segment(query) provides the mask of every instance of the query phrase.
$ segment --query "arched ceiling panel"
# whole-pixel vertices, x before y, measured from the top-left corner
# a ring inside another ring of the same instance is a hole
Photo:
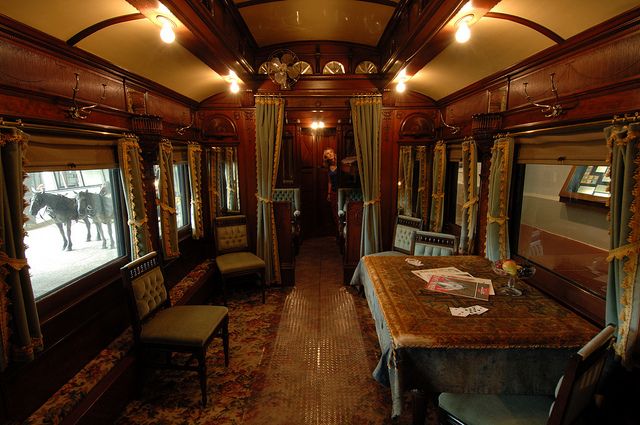
[[[239,8],[241,15],[259,46],[265,46],[275,44],[284,44],[295,41],[321,40],[342,41],[372,46],[376,45],[394,11],[393,7],[372,2],[335,0],[316,1],[302,0],[288,0],[262,3]]]
[[[464,44],[452,43],[420,71],[410,79],[407,85],[408,89],[416,91],[438,100],[481,79],[517,63],[538,52],[555,44],[550,39],[527,27],[509,21],[484,18],[471,27],[472,35],[471,40]]]
[[[618,15],[639,5],[638,0],[584,0],[578,1],[540,0],[533,1],[511,0],[503,0],[493,8],[492,12],[504,13],[522,17],[528,19],[546,27],[566,39],[586,30],[602,22]]]
[[[139,11],[124,0],[58,0],[52,1],[2,0],[0,13],[55,37],[61,40],[65,41],[82,30],[97,23],[118,16],[136,13]]]
[[[159,39],[159,28],[148,20],[144,19],[137,21],[133,21],[117,24],[100,31],[79,42],[78,47],[113,63],[131,72],[143,76],[197,101],[201,101],[210,96],[227,89],[228,85],[219,75],[184,48],[177,43],[165,44]]]

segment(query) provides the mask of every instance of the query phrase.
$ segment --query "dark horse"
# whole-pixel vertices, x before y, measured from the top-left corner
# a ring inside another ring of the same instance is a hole
[[[45,193],[44,191],[33,191],[29,213],[35,217],[37,213],[45,207],[48,214],[53,220],[59,230],[63,240],[63,250],[72,251],[71,230],[71,224],[72,220],[78,221],[80,218],[84,221],[87,227],[87,241],[91,240],[90,229],[90,224],[87,216],[79,216],[77,208],[77,200],[58,194]],[[66,224],[66,236],[62,226]]]
[[[80,216],[87,216],[94,222],[99,236],[102,240],[102,248],[107,248],[105,235],[104,237],[102,224],[106,224],[110,242],[110,248],[113,249],[115,245],[112,233],[112,225],[114,218],[113,204],[111,198],[102,194],[91,193],[87,190],[77,193],[77,214]]]

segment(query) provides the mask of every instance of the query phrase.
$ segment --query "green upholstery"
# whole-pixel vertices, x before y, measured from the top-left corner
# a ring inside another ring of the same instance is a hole
[[[228,308],[220,306],[198,305],[189,305],[187,306],[177,306],[159,311],[157,315],[142,328],[140,340],[145,343],[168,344],[178,344],[199,347],[203,346],[228,314]]]
[[[467,425],[546,425],[550,408],[553,402],[553,398],[549,396],[519,396],[515,395],[509,396],[465,394],[442,393],[438,399],[440,407]]]
[[[235,216],[230,216],[216,217],[215,222],[215,229],[217,252],[219,255],[215,258],[217,267],[220,273],[222,286],[223,296],[226,306],[226,290],[227,278],[253,274],[259,274],[261,278],[263,304],[265,301],[265,281],[266,263],[263,259],[248,251],[249,247],[246,224],[246,217],[242,215]]]
[[[166,301],[167,297],[167,293],[162,273],[159,267],[155,267],[135,279],[131,283],[139,318],[142,320],[151,312]]]
[[[454,235],[432,232],[420,231],[416,231],[414,236],[413,255],[420,256],[446,256],[455,255],[457,251],[457,240]]]
[[[546,396],[520,395],[490,395],[442,393],[438,400],[441,412],[453,418],[452,423],[470,425],[535,425],[539,424],[558,425],[573,425],[589,404],[593,402],[594,396],[615,331],[613,325],[608,325],[581,349],[570,358],[564,374],[558,382],[554,395]]]
[[[206,305],[171,306],[159,259],[156,252],[151,252],[146,255],[120,268],[124,287],[128,294],[137,359],[140,367],[154,367],[193,371],[198,372],[203,406],[207,405],[207,368],[206,355],[209,344],[213,338],[222,338],[225,358],[225,366],[229,366],[228,311],[226,307]],[[145,356],[147,351],[170,353],[177,352],[190,353],[197,362],[172,362],[172,356]],[[163,362],[156,361],[164,358]]]
[[[394,238],[392,250],[407,254],[411,254],[413,250],[414,233],[422,228],[422,219],[403,215],[397,215],[396,225],[394,231]]]
[[[234,253],[226,254],[216,257],[216,261],[218,268],[223,275],[244,271],[250,271],[266,267],[265,266],[265,261],[250,252],[238,252]]]
[[[363,201],[363,196],[361,188],[338,188],[338,201],[337,199],[338,214],[340,216],[344,216],[346,212],[347,204],[351,201]]]
[[[289,201],[292,205],[292,216],[299,216],[301,211],[301,197],[299,188],[277,188],[273,191],[273,195],[272,197],[273,201]]]

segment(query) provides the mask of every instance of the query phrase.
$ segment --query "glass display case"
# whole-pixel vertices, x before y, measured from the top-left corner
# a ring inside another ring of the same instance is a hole
[[[580,166],[573,166],[567,177],[565,182],[559,194],[561,201],[567,202],[571,202],[575,200],[605,205],[607,200],[610,196],[609,188],[610,180],[609,172],[610,168],[608,165],[582,165]]]

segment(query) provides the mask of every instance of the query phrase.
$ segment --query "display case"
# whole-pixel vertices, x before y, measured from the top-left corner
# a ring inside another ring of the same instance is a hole
[[[610,167],[606,165],[583,165],[581,166],[573,166],[559,194],[561,201],[568,202],[572,202],[577,201],[601,205],[605,205],[610,195],[609,189],[610,179],[609,173]]]

